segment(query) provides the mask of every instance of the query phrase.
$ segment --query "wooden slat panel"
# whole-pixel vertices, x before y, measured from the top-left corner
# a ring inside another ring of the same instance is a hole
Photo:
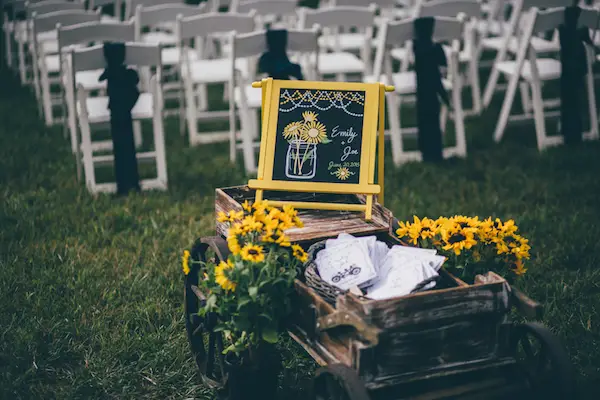
[[[312,210],[299,210],[299,215],[304,223],[304,228],[296,228],[286,231],[292,242],[308,245],[318,241],[337,236],[341,231],[358,236],[380,234],[389,232],[392,214],[377,203],[373,208],[373,217],[371,221],[365,221],[363,213],[354,212]],[[273,192],[265,192],[264,198],[282,201],[304,201],[338,203],[365,204],[364,196],[356,195],[338,195],[307,193]],[[252,202],[255,197],[255,191],[245,186],[217,189],[215,205],[216,212],[222,211],[227,212],[231,210],[241,210],[241,204],[246,200]],[[217,234],[226,235],[226,226],[217,222]]]

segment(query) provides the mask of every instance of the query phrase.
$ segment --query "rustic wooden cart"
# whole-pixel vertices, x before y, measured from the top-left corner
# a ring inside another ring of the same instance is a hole
[[[469,285],[442,269],[437,287],[433,290],[383,301],[366,300],[349,293],[338,297],[334,307],[303,282],[301,274],[296,282],[295,313],[289,324],[289,333],[321,367],[315,375],[312,398],[319,399],[465,399],[575,399],[574,375],[568,357],[557,339],[548,329],[536,322],[522,323],[511,322],[509,316],[513,307],[528,319],[541,318],[542,307],[511,286],[501,277],[491,272],[484,276],[479,275],[474,284]],[[395,221],[390,211],[375,203],[372,221],[366,222],[360,214],[346,212],[305,210],[300,212],[306,228],[289,230],[288,234],[293,241],[305,247],[343,232],[357,235],[374,235],[390,244],[395,244],[393,232]],[[216,317],[199,318],[196,314],[205,298],[198,288],[198,274],[189,274],[185,283],[185,302],[186,326],[192,351],[205,383],[215,389],[225,382],[221,352],[223,348],[222,336],[212,331]],[[225,226],[217,224],[217,236],[201,238],[193,248],[192,257],[198,260],[225,259],[228,255]],[[216,190],[216,211],[238,210],[245,200],[253,200],[255,192],[244,186]],[[322,201],[321,194],[269,193],[270,198],[301,201]],[[359,196],[349,195],[339,201],[359,203],[365,201]]]

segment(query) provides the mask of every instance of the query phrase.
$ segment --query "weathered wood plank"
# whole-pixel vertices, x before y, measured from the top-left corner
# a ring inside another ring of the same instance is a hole
[[[390,211],[375,203],[373,210],[373,217],[371,221],[365,221],[363,214],[355,212],[310,210],[299,210],[299,215],[304,223],[304,228],[296,228],[286,231],[291,241],[305,245],[311,244],[317,241],[335,237],[341,232],[361,236],[386,233],[390,230],[392,216]],[[354,195],[338,195],[307,193],[273,192],[265,192],[265,198],[284,201],[288,200],[338,203],[343,202],[353,204],[365,204],[364,196]],[[216,189],[215,212],[226,212],[233,210],[241,210],[241,204],[247,200],[251,203],[255,197],[255,191],[245,186]],[[218,235],[226,236],[226,225],[217,222],[216,227]]]

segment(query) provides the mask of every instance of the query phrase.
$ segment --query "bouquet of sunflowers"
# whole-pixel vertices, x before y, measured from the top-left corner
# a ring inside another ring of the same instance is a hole
[[[247,351],[251,353],[263,342],[272,343],[277,342],[281,321],[288,316],[291,309],[290,296],[297,273],[297,267],[308,258],[301,246],[291,243],[285,231],[290,228],[303,226],[294,208],[286,206],[281,209],[268,206],[265,202],[256,202],[251,205],[245,201],[242,210],[219,214],[217,220],[229,225],[227,241],[230,252],[228,259],[217,264],[209,262],[202,263],[200,271],[205,273],[199,283],[200,289],[207,294],[206,306],[199,311],[203,315],[209,312],[217,315],[219,321],[215,331],[222,331],[229,344],[222,353],[233,352],[238,355]],[[185,251],[183,261],[184,274],[189,272],[189,252]]]
[[[420,219],[415,215],[412,222],[400,222],[399,228],[396,233],[400,239],[411,245],[423,248],[435,248],[441,254],[449,258],[445,268],[456,269],[462,277],[474,278],[475,274],[486,273],[489,269],[507,278],[510,273],[519,277],[527,272],[523,261],[530,258],[530,247],[527,239],[518,233],[518,228],[512,219],[504,222],[497,218],[481,220],[477,217],[457,216],[449,217],[441,217],[435,220],[427,218]]]

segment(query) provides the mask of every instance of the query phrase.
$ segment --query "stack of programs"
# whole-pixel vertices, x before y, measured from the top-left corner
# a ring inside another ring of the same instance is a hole
[[[407,295],[413,291],[420,283],[434,276],[438,276],[438,272],[446,258],[437,254],[436,250],[416,248],[396,245],[390,249],[385,243],[378,241],[375,236],[363,237],[358,238],[351,235],[342,233],[335,239],[327,240],[325,248],[318,253],[315,261],[320,277],[326,282],[343,290],[360,289],[368,298],[380,300]],[[435,286],[435,282],[431,282],[422,289],[430,289]]]

